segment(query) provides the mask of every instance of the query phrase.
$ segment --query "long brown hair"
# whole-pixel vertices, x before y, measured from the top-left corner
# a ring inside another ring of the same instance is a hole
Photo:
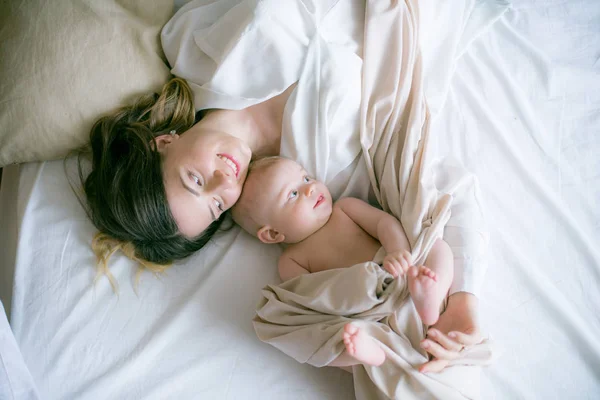
[[[116,291],[116,283],[108,268],[108,260],[118,249],[137,262],[141,271],[146,269],[156,273],[164,271],[173,261],[187,257],[204,246],[218,230],[224,218],[215,221],[200,235],[192,239],[187,238],[180,233],[168,205],[163,179],[161,157],[156,148],[155,138],[171,131],[185,132],[196,123],[192,92],[187,83],[180,78],[172,78],[162,89],[161,93],[142,96],[131,106],[122,107],[113,113],[99,119],[91,129],[89,145],[79,151],[78,159],[79,177],[83,184],[86,200],[85,208],[91,220],[99,231],[91,244],[98,261],[98,276],[106,274]],[[85,155],[91,156],[91,172],[84,178],[82,162]]]

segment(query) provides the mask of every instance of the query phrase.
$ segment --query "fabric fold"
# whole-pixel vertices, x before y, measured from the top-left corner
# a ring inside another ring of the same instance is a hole
[[[301,276],[279,285],[269,285],[262,292],[262,296],[253,324],[259,339],[275,347],[300,362],[319,367],[326,366],[345,351],[342,335],[346,324],[351,322],[370,334],[383,347],[387,358],[383,365],[376,367],[357,365],[353,367],[355,390],[358,399],[394,398],[421,399],[425,398],[448,399],[478,398],[480,365],[485,365],[492,361],[492,343],[487,340],[466,350],[461,361],[437,374],[421,374],[417,368],[427,360],[427,355],[418,345],[425,336],[425,330],[409,296],[406,281],[402,278],[395,280],[377,264],[369,262],[343,269],[330,270]]]

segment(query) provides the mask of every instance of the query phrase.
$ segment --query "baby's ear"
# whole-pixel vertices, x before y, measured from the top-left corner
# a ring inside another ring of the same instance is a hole
[[[264,226],[257,231],[257,237],[264,243],[269,244],[273,244],[283,242],[286,237],[281,233],[271,227],[267,225],[268,226]]]

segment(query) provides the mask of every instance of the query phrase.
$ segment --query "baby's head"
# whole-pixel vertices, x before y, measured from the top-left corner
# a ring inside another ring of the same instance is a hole
[[[247,178],[244,185],[241,197],[232,209],[232,217],[244,230],[256,236],[265,243],[296,243],[302,241],[325,225],[332,213],[332,199],[329,191],[324,184],[311,178],[301,165],[292,160],[280,157],[269,157],[254,162],[250,166]]]

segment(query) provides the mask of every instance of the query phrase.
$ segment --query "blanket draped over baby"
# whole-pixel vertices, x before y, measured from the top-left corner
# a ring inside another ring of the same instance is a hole
[[[375,263],[368,262],[345,269],[330,270],[301,276],[279,285],[270,285],[264,289],[254,322],[258,337],[299,361],[319,367],[327,365],[344,351],[342,336],[344,325],[351,321],[368,332],[380,343],[387,357],[383,365],[376,367],[358,365],[353,367],[356,397],[360,399],[390,398],[413,399],[435,398],[442,399],[479,398],[479,366],[489,363],[493,354],[489,340],[465,350],[465,356],[440,373],[422,374],[416,369],[428,359],[418,343],[424,338],[424,328],[409,296],[405,278],[394,279]],[[415,266],[423,263],[435,240],[442,237],[444,227],[449,218],[453,192],[476,184],[469,174],[453,175],[453,181],[446,185],[443,193],[437,188],[430,167],[430,116],[424,97],[422,63],[419,47],[419,20],[417,1],[371,1],[366,6],[362,75],[363,79],[360,124],[361,143],[375,195],[383,208],[400,219],[410,242]]]

